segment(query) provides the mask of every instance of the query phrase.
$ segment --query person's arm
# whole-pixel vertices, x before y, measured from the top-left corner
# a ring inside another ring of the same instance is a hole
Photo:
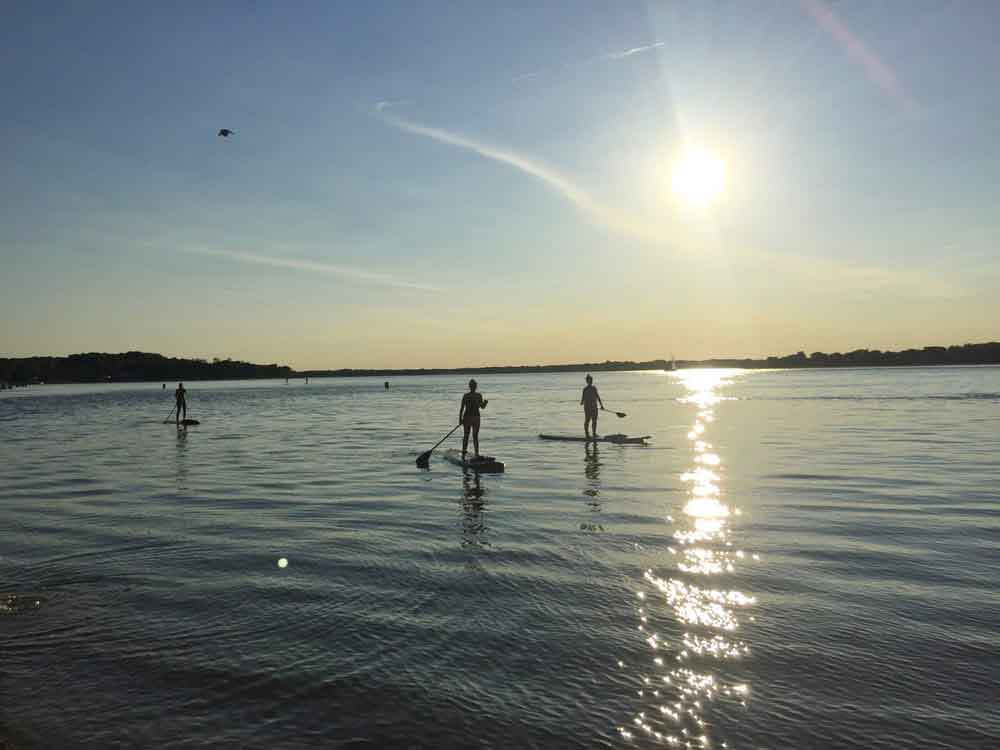
[[[483,398],[480,394],[481,404],[480,409],[485,409],[488,403],[488,399]]]
[[[602,401],[600,396],[599,393],[595,387],[595,396],[596,396],[601,409],[602,410],[606,409],[605,408]]]
[[[466,404],[466,400],[464,396],[463,396],[460,407],[459,416],[459,424],[463,423],[464,412]]]
[[[586,388],[584,388],[582,393],[581,398],[580,404],[583,405],[584,403],[586,391]]]

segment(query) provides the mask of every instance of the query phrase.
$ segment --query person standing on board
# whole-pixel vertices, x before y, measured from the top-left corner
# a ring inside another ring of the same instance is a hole
[[[186,419],[186,391],[181,381],[175,391],[175,411],[176,423],[180,425],[182,410],[183,412],[183,419]]]
[[[480,410],[486,408],[488,401],[482,397],[481,393],[477,392],[477,382],[474,378],[469,380],[469,392],[463,395],[459,415],[459,423],[464,429],[462,449],[462,459],[466,456],[470,432],[472,432],[475,456],[479,457]]]
[[[604,406],[597,389],[593,384],[593,379],[591,375],[587,373],[586,378],[587,385],[584,387],[580,404],[584,406],[585,420],[585,434],[587,438],[593,437],[595,438],[599,437],[597,430],[598,406],[603,410]],[[590,428],[591,422],[593,427],[592,434]]]

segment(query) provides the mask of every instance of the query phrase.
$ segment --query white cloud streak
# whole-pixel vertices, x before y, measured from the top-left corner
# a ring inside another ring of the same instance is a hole
[[[388,106],[377,107],[376,112],[382,120],[405,132],[429,138],[438,142],[476,153],[481,156],[513,167],[541,181],[571,203],[592,222],[617,232],[647,240],[657,240],[657,233],[650,227],[598,202],[584,189],[549,165],[510,150],[477,141],[460,134],[410,121],[387,113]]]
[[[621,51],[611,52],[550,68],[541,69],[511,77],[511,83],[517,83],[539,77],[544,73],[551,71],[568,70],[595,64],[600,62],[617,61],[648,52],[665,46],[666,42],[658,41],[651,44],[629,48]]]
[[[443,291],[438,287],[426,284],[398,279],[387,275],[346,266],[317,261],[283,257],[273,257],[244,252],[204,248],[185,248],[184,252],[214,257],[224,258],[244,263],[315,273],[328,274],[356,281],[391,287],[427,291]]]
[[[623,51],[610,53],[601,56],[596,59],[607,60],[620,60],[634,55],[643,53],[665,46],[665,42],[660,41],[649,45],[634,47]]]

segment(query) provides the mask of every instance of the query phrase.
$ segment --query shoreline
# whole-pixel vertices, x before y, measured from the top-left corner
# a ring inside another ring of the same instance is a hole
[[[925,367],[967,367],[1000,366],[1000,361],[970,362],[859,364],[851,363],[822,365],[813,363],[801,365],[771,364],[749,365],[710,360],[706,361],[678,362],[675,368],[649,366],[639,363],[629,366],[575,365],[462,368],[446,369],[442,368],[387,370],[370,370],[352,369],[325,371],[306,371],[294,374],[294,378],[399,377],[446,375],[519,374],[541,374],[619,372],[668,372],[693,369],[792,370],[844,370],[918,368]]]
[[[496,375],[643,372],[673,372],[702,369],[769,370],[825,371],[832,370],[848,371],[873,370],[1000,367],[1000,362],[974,363],[846,365],[764,366],[754,367],[731,365],[691,363],[671,369],[648,367],[596,368],[577,367],[562,369],[534,368],[471,368],[385,371],[369,371],[359,370],[299,373],[292,374],[287,380],[322,379],[429,377],[455,375]],[[162,379],[124,379],[120,380],[57,380],[9,385],[0,392],[19,390],[31,387],[63,385],[117,385],[162,383]],[[208,378],[195,376],[179,378],[182,382],[201,383],[226,382],[278,381],[287,379],[278,377]]]
[[[1000,365],[1000,341],[944,347],[934,346],[896,351],[858,349],[846,353],[800,352],[790,355],[759,358],[717,357],[700,360],[609,360],[595,362],[531,365],[502,365],[448,368],[336,368],[296,370],[286,365],[250,363],[238,360],[169,358],[159,354],[141,352],[80,354],[61,357],[0,358],[0,390],[32,384],[61,384],[240,380],[324,377],[393,377],[443,375],[474,375],[640,371],[665,371],[702,368],[761,369],[838,369]]]

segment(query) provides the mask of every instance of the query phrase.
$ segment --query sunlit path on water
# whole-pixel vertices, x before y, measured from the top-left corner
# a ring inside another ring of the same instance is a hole
[[[731,587],[739,568],[758,557],[740,548],[738,538],[740,510],[724,493],[725,461],[710,441],[716,421],[716,408],[726,400],[725,389],[740,374],[737,370],[686,370],[666,375],[677,379],[687,392],[677,400],[692,410],[692,425],[687,434],[691,463],[679,476],[686,498],[679,510],[666,512],[664,522],[673,525],[672,542],[664,551],[661,565],[646,569],[636,598],[637,627],[649,648],[649,661],[639,666],[619,662],[620,669],[635,668],[641,672],[642,688],[638,690],[638,710],[629,722],[618,727],[622,738],[631,743],[643,745],[650,743],[689,749],[714,747],[733,748],[737,743],[713,737],[712,724],[713,707],[724,701],[746,710],[752,686],[742,675],[742,662],[751,656],[751,646],[741,636],[741,625],[752,618],[750,612],[757,599],[747,592]]]

